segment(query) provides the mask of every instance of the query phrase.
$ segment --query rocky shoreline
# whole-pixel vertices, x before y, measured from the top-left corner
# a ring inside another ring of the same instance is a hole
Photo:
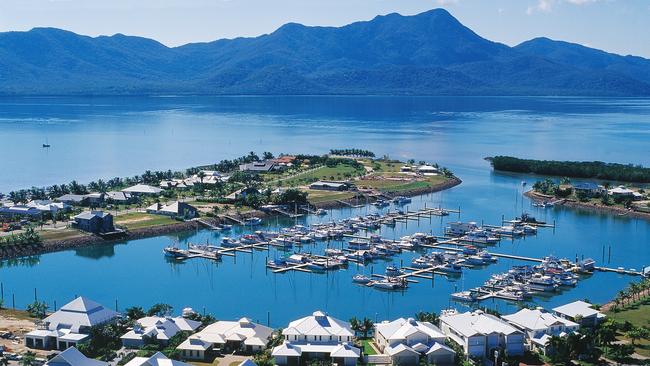
[[[94,245],[110,245],[120,242],[194,230],[202,225],[197,221],[187,221],[167,225],[163,225],[126,231],[124,235],[116,238],[106,239],[96,235],[88,235],[76,238],[46,241],[39,244],[24,245],[0,246],[0,260],[12,259],[13,258],[34,256],[47,253],[79,248]],[[459,178],[454,177],[447,182],[426,188],[417,189],[401,192],[401,195],[411,197],[445,190],[463,183]],[[318,203],[314,205],[318,208],[329,209],[344,208],[349,206],[336,201]],[[272,217],[268,214],[260,211],[251,211],[238,215],[239,219],[253,216],[263,218]],[[216,224],[222,222],[222,219],[215,217],[206,217],[201,220]],[[353,198],[346,201],[353,205]]]
[[[587,211],[595,212],[605,214],[615,215],[621,217],[637,218],[641,219],[650,220],[650,213],[641,212],[619,207],[611,206],[606,206],[581,202],[570,199],[563,199],[555,203],[555,205],[577,209],[583,209]],[[524,193],[525,196],[537,202],[547,201],[551,199],[556,199],[555,197],[534,192],[532,189]]]

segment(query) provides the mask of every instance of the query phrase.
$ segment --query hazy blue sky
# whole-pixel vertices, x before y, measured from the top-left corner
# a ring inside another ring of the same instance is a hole
[[[81,34],[94,35],[121,33],[149,37],[171,46],[194,42],[241,36],[254,36],[271,32],[286,22],[297,22],[309,25],[328,25],[337,26],[360,20],[368,20],[378,15],[396,12],[406,15],[414,14],[437,7],[444,7],[465,24],[484,37],[511,45],[539,36],[570,41],[622,54],[632,54],[650,57],[650,0],[645,0],[0,0],[0,31],[26,30],[39,26],[64,28]]]

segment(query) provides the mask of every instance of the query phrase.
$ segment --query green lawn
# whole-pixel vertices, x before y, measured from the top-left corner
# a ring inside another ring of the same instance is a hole
[[[63,230],[44,230],[38,232],[41,237],[42,241],[57,240],[62,240],[74,238],[81,237],[88,234],[81,233],[80,231],[72,229],[65,229]]]
[[[370,339],[361,339],[361,340],[363,347],[364,353],[367,355],[374,355],[377,353],[376,352],[369,343],[372,342],[372,339],[368,338]]]
[[[361,187],[367,187],[377,189],[384,191],[393,192],[397,193],[415,189],[425,188],[445,182],[447,178],[440,176],[433,176],[426,179],[427,180],[417,181],[407,181],[381,180],[367,180],[359,181],[358,184]]]
[[[312,190],[308,190],[308,198],[309,202],[314,203],[339,200],[346,200],[355,196],[353,192],[340,192],[326,191]]]
[[[362,175],[364,171],[355,169],[355,168],[349,165],[339,164],[334,167],[324,167],[308,172],[300,174],[290,179],[284,180],[282,183],[283,186],[293,186],[306,185],[312,182],[320,180],[345,180],[355,176]]]
[[[607,312],[607,316],[619,322],[623,322],[628,321],[638,327],[650,327],[650,298],[646,298],[641,304],[636,304],[624,310],[618,311],[619,312],[611,311]],[[650,357],[650,340],[636,340],[635,343],[636,348],[635,352],[643,356]],[[618,338],[630,341],[626,336],[622,335]]]
[[[176,222],[175,220],[169,217],[160,215],[156,215],[144,213],[137,212],[117,216],[113,219],[115,224],[125,226],[128,230],[171,224]]]

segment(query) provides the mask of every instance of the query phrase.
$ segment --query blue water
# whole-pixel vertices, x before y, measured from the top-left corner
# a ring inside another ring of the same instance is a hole
[[[297,97],[172,97],[168,98],[78,98],[0,99],[0,142],[5,152],[0,191],[29,186],[138,174],[147,169],[183,168],[238,156],[251,151],[326,153],[332,147],[358,147],[399,158],[434,161],[451,168],[464,183],[447,191],[415,198],[409,209],[433,205],[461,209],[460,219],[496,224],[525,210],[546,221],[557,223],[556,229],[544,229],[535,237],[499,243],[492,251],[539,257],[551,254],[571,258],[587,256],[611,267],[641,268],[650,264],[650,227],[649,222],[559,208],[543,210],[532,207],[522,195],[521,181],[534,182],[534,177],[493,173],[482,157],[497,154],[553,159],[614,161],[650,165],[650,99],[518,98]],[[437,276],[434,281],[420,279],[403,292],[383,292],[350,283],[354,273],[380,273],[388,264],[408,263],[418,253],[405,253],[391,261],[322,274],[292,273],[278,275],[266,272],[265,259],[279,255],[274,251],[225,257],[218,263],[197,259],[182,263],[165,261],[160,250],[176,237],[183,243],[219,240],[214,232],[202,231],[42,255],[31,260],[4,262],[0,277],[8,305],[13,294],[19,307],[33,301],[35,287],[39,298],[58,306],[81,293],[110,306],[150,305],[157,302],[209,311],[219,318],[233,318],[245,315],[276,327],[319,308],[345,319],[355,315],[380,319],[408,316],[420,310],[437,311],[450,305],[449,292],[479,285],[493,273],[503,272],[517,262],[505,259],[484,269],[468,270],[456,280]],[[601,303],[607,301],[633,278],[612,273],[597,273],[582,280],[576,288],[552,297],[538,298],[534,301],[546,307],[584,298]],[[459,219],[454,215],[381,230],[389,238],[420,231],[441,234],[446,222]],[[326,218],[304,218],[304,223],[372,212],[374,208],[333,210]],[[516,309],[516,305],[498,301],[481,304],[505,311]],[[272,228],[293,223],[278,219],[266,224]],[[326,244],[305,247],[307,251],[320,252]],[[39,148],[46,138],[53,148]]]

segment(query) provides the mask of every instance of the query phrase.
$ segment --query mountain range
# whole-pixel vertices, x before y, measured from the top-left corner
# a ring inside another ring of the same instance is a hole
[[[34,28],[28,32],[0,32],[0,95],[9,95],[249,94],[394,94],[433,95],[573,95],[596,96],[650,96],[650,60],[633,56],[622,56],[575,44],[543,38],[537,38],[512,47],[482,38],[443,9],[435,9],[413,16],[404,16],[394,13],[340,27],[315,27],[292,23],[286,24],[270,34],[249,38],[224,39],[205,43],[193,43],[177,47],[168,47],[152,39],[122,35],[90,37],[54,28]]]

